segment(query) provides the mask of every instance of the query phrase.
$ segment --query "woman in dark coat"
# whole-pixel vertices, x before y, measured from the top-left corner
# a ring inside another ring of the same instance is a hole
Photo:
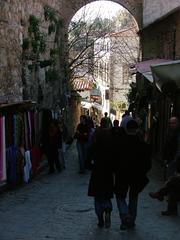
[[[59,128],[59,124],[58,120],[54,119],[52,119],[47,130],[47,135],[46,144],[44,144],[44,151],[46,155],[48,160],[49,170],[49,174],[54,173],[55,171],[55,166],[59,173],[61,170],[61,165],[59,157],[59,149],[62,149],[62,136],[61,132]]]
[[[132,228],[135,226],[135,222],[137,213],[138,195],[144,188],[148,182],[148,179],[146,175],[149,170],[150,170],[151,166],[150,150],[148,145],[140,139],[137,133],[138,125],[135,120],[130,120],[126,126],[126,133],[121,141],[121,146],[119,146],[119,150],[120,158],[115,158],[115,192],[117,204],[121,221],[120,229],[124,230],[127,228]],[[129,195],[129,200],[127,204],[127,194]]]
[[[112,204],[111,199],[113,196],[113,175],[111,159],[111,133],[110,129],[105,128],[105,123],[103,119],[101,121],[101,126],[95,131],[92,145],[91,146],[89,157],[89,161],[91,161],[91,174],[89,182],[88,192],[88,196],[94,197],[95,211],[98,218],[98,226],[101,227],[105,226],[106,228],[110,227],[111,221],[110,217],[112,209]],[[93,165],[92,163],[93,160]]]

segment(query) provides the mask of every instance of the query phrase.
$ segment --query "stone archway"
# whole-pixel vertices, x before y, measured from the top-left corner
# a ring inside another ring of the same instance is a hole
[[[93,0],[62,0],[60,4],[60,9],[63,9],[63,13],[62,14],[64,19],[65,19],[68,23],[71,19],[79,9],[89,3],[91,3],[95,1]],[[113,0],[111,1],[119,4],[128,10],[132,15],[136,21],[138,25],[139,28],[141,28],[142,24],[142,0]]]
[[[73,17],[77,12],[80,9],[89,3],[96,2],[93,0],[62,0],[60,7],[60,10],[62,10],[63,8],[62,15],[61,15],[64,20],[64,31],[63,29],[65,44],[67,41],[68,33],[66,32],[68,28],[70,22]],[[119,4],[127,10],[133,16],[138,28],[140,29],[142,25],[141,23],[142,21],[142,0],[113,0],[110,2],[113,2]],[[64,57],[63,56],[63,60],[68,58],[66,57],[68,56]],[[79,117],[77,117],[77,120],[79,120]],[[101,0],[99,0],[100,3]]]
[[[63,51],[62,61],[59,61],[63,63],[61,67],[63,70],[64,66],[64,60],[68,60],[67,59],[66,45],[68,41],[68,27],[71,20],[78,10],[83,7],[89,3],[95,2],[95,0],[59,0],[59,3],[57,9],[59,6],[59,12],[61,16],[64,21],[64,25],[62,30],[61,41],[63,41],[65,47]],[[114,2],[119,4],[125,8],[131,13],[135,20],[139,29],[141,29],[142,25],[143,9],[143,5],[142,0],[113,0],[110,2]],[[66,69],[63,71],[67,73]],[[98,0],[96,1],[100,1],[102,0]],[[111,0],[106,0],[109,1]]]

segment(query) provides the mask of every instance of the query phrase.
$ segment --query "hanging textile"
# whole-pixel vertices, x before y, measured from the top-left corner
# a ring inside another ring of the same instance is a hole
[[[6,149],[7,169],[7,182],[12,185],[16,185],[17,180],[16,171],[16,146],[13,145],[11,146]]]
[[[30,151],[26,151],[25,154],[25,158],[24,173],[24,182],[28,183],[30,179],[31,175],[31,171],[32,167],[31,160]]]

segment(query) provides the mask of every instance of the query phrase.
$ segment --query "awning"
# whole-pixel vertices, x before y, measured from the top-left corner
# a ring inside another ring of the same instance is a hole
[[[177,61],[170,61],[165,63],[157,64],[153,64],[151,67],[152,74],[156,85],[160,91],[165,92],[170,92],[175,91],[178,89],[180,89],[180,60],[175,60]]]
[[[152,83],[153,83],[154,80],[153,79],[152,72],[146,72],[141,74],[143,75],[143,76]]]
[[[91,102],[81,101],[81,104],[82,108],[90,109],[92,105],[92,103]]]
[[[136,71],[140,73],[148,80],[152,83],[153,82],[153,78],[151,70],[151,66],[153,65],[162,63],[172,61],[168,59],[149,59],[151,60],[147,60],[139,62],[135,64]]]
[[[81,101],[81,104],[82,108],[91,109],[89,108],[93,107],[97,109],[102,111],[102,105],[95,102],[91,102]]]
[[[13,112],[24,111],[33,107],[33,109],[36,105],[36,102],[29,100],[23,100],[25,101],[21,101],[12,103],[6,103],[0,104],[0,112]]]
[[[72,90],[76,91],[80,91],[91,90],[93,85],[92,81],[87,80],[83,79],[75,78],[77,79],[75,79],[70,83],[71,85]]]
[[[93,107],[101,111],[102,111],[102,105],[99,104],[95,102],[93,104],[92,102],[92,107]]]

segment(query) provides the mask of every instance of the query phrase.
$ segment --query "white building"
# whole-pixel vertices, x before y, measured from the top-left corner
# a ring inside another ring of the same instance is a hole
[[[136,33],[137,29],[134,27],[122,30],[118,32],[108,35],[104,38],[98,40],[95,45],[95,56],[97,68],[95,72],[95,77],[99,88],[102,94],[102,106],[103,112],[111,113],[112,120],[119,117],[121,113],[119,112],[128,108],[127,94],[129,90],[130,86],[129,84],[133,81],[135,81],[135,76],[132,75],[130,69],[131,65],[133,65],[138,61],[139,53],[139,38]]]

